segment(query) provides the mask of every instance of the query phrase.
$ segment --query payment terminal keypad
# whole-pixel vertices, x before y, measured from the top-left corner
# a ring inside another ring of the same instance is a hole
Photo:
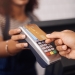
[[[50,44],[46,44],[45,41],[41,41],[37,42],[37,43],[46,55],[49,56],[56,54],[57,52],[54,47]]]

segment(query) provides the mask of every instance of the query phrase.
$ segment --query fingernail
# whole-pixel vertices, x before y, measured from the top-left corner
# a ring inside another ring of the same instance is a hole
[[[20,32],[22,30],[19,29],[16,31]]]
[[[68,47],[64,45],[63,47],[62,45],[62,49],[66,50],[67,48]]]
[[[57,41],[59,42],[57,43],[62,44],[62,41],[60,40]]]
[[[51,35],[49,34],[45,35],[48,37]]]
[[[28,47],[28,43],[24,43],[24,46],[27,47]]]
[[[21,39],[25,39],[25,35],[20,36],[23,38]]]

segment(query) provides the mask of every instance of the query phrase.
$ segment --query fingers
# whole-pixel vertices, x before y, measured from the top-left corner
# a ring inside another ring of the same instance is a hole
[[[53,39],[57,38],[61,38],[61,34],[62,36],[61,32],[54,32],[50,34],[47,34],[46,37],[49,38],[55,38]]]
[[[59,52],[60,55],[65,57],[68,58],[70,57],[68,55],[71,51],[72,50],[65,45],[60,45],[62,46],[57,46],[56,48]]]
[[[28,43],[19,43],[17,44],[16,45],[17,49],[22,49],[26,47],[28,47]]]
[[[46,43],[50,43],[55,40],[53,39],[46,39],[45,41]]]
[[[9,31],[9,35],[12,35],[20,33],[22,31],[19,29],[12,29]]]
[[[73,32],[75,31],[69,30],[64,30],[61,32]]]
[[[47,34],[46,37],[49,38],[62,38],[64,36],[64,32],[75,32],[71,30],[64,30],[60,32],[54,32],[50,34]]]
[[[28,44],[26,43],[19,43],[17,44],[16,45],[16,50],[15,50],[11,53],[15,54],[23,50],[27,47],[28,47]]]
[[[63,51],[67,50],[67,46],[65,45],[60,45],[62,46],[58,46],[55,48],[59,51]]]
[[[58,40],[55,40],[55,45],[58,46],[62,45],[63,43],[64,42],[60,39],[56,39]]]
[[[17,41],[9,40],[8,45],[8,49],[9,53],[14,54],[12,55],[16,54],[21,51],[28,47],[28,44],[26,43],[18,43]],[[12,44],[9,43],[10,41],[11,43]]]
[[[15,41],[17,40],[24,39],[26,38],[26,36],[21,34],[19,35],[14,35],[10,38]]]
[[[60,51],[59,53],[60,55],[65,57],[70,53],[71,49],[67,49],[66,51]]]
[[[47,38],[45,42],[48,43],[50,43],[58,38],[61,39],[62,39],[62,36],[63,32],[61,35],[61,32],[54,32],[50,34],[47,34],[46,36]],[[57,41],[56,43],[58,43]],[[59,41],[60,43],[60,40]]]

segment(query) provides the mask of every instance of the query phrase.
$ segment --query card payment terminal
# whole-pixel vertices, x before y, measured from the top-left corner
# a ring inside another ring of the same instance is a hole
[[[52,44],[46,44],[45,41],[46,37],[46,33],[42,30],[35,24],[29,24],[27,25],[22,26],[18,27],[22,30],[22,33],[20,34],[25,34],[27,36],[26,39],[22,40],[24,42],[28,42],[29,46],[29,47],[33,53],[36,58],[36,59],[41,66],[45,68],[47,66],[56,61],[61,59],[61,58],[57,51]]]

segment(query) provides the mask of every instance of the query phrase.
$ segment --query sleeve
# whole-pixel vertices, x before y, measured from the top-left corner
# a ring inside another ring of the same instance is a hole
[[[2,33],[4,25],[4,19],[5,21],[4,15],[3,17],[0,13],[0,36],[3,37],[3,31]]]

